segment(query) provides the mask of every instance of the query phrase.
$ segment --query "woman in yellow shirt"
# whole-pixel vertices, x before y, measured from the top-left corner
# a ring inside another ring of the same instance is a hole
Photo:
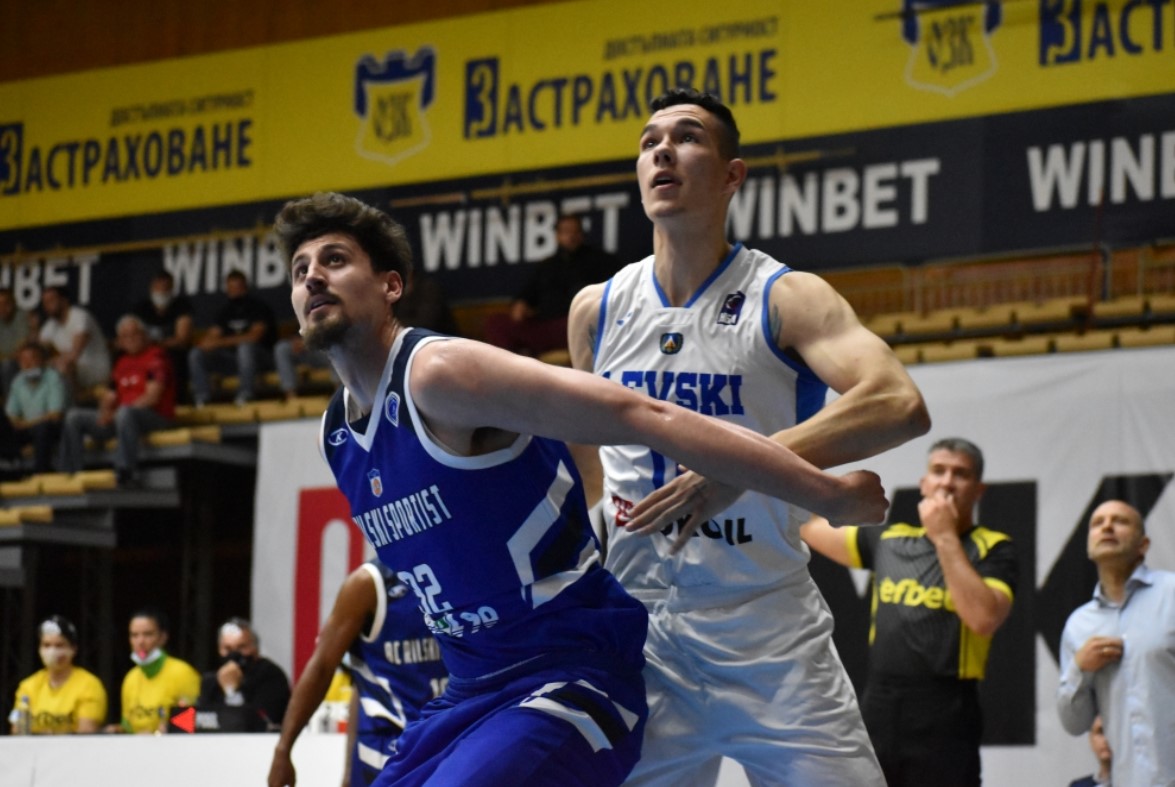
[[[18,686],[13,710],[9,717],[12,734],[46,734],[91,733],[101,730],[107,711],[107,694],[100,680],[90,672],[73,664],[77,651],[77,633],[75,625],[63,616],[55,615],[40,623],[39,653],[45,668],[24,679]]]

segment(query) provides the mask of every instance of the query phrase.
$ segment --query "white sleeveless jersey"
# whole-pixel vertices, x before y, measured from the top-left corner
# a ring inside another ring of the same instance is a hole
[[[801,362],[781,352],[770,338],[768,297],[773,283],[790,269],[767,255],[738,245],[684,306],[671,307],[653,274],[653,256],[627,266],[606,284],[599,316],[594,372],[649,395],[768,434],[791,427],[823,406],[827,387]],[[703,525],[678,556],[668,554],[678,526],[652,536],[633,536],[616,525],[625,521],[627,508],[679,474],[676,462],[643,446],[606,446],[600,452],[604,473],[604,514],[609,539],[606,565],[632,594],[648,603],[669,595],[686,605],[731,603],[782,584],[806,569],[809,554],[797,531],[806,514],[783,501],[753,492],[745,493],[733,506]]]

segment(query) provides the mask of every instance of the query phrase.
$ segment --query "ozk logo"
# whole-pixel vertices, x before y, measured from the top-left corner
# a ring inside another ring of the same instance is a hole
[[[388,421],[394,426],[398,426],[398,414],[400,402],[400,398],[398,394],[394,393],[390,393],[385,400],[385,415]]]
[[[348,434],[346,429],[341,428],[332,432],[329,436],[327,441],[331,446],[336,447],[340,446],[348,440]]]
[[[950,96],[988,79],[997,69],[996,56],[991,44],[991,37],[1002,21],[1002,9],[998,0],[962,4],[955,0],[904,0],[901,18],[902,36],[911,48],[905,74],[906,82],[915,88],[941,93]]]
[[[367,55],[356,66],[354,90],[355,112],[361,121],[356,147],[359,154],[391,165],[427,147],[431,137],[425,111],[435,102],[436,54],[432,48],[425,46],[410,58],[403,50],[387,53],[382,63]]]

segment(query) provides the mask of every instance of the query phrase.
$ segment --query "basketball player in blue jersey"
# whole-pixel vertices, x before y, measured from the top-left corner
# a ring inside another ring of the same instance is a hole
[[[296,784],[296,773],[290,756],[295,741],[327,693],[334,674],[345,655],[349,655],[353,689],[351,717],[348,727],[348,755],[342,783],[354,787],[368,787],[385,764],[392,743],[409,721],[419,717],[421,708],[441,692],[448,678],[433,638],[407,589],[378,559],[362,564],[349,575],[340,588],[331,611],[320,630],[315,649],[295,686],[273,757],[268,783],[272,787]]]
[[[598,546],[588,522],[582,485],[565,443],[642,443],[716,478],[820,510],[840,521],[879,521],[885,510],[884,494],[874,474],[825,475],[781,445],[754,433],[633,392],[588,374],[548,365],[485,345],[408,328],[395,315],[412,260],[403,229],[386,214],[340,194],[321,194],[285,205],[274,227],[290,265],[292,304],[308,348],[325,350],[344,385],[324,414],[321,447],[358,525],[388,567],[415,593],[426,623],[437,638],[450,679],[446,692],[404,731],[375,785],[615,785],[625,778],[637,760],[647,711],[642,674],[646,611],[600,564]]]
[[[728,203],[746,178],[747,166],[738,156],[738,127],[729,109],[712,96],[681,88],[657,99],[640,137],[636,171],[645,212],[653,224],[653,255],[580,292],[572,306],[568,332],[573,364],[652,399],[679,404],[720,422],[742,424],[823,468],[874,455],[927,431],[930,422],[921,395],[886,344],[862,327],[848,304],[818,276],[792,271],[765,254],[726,240]],[[651,712],[642,757],[628,783],[644,785],[713,785],[724,755],[741,763],[753,785],[879,785],[884,783],[854,693],[833,645],[831,615],[807,569],[809,554],[797,531],[806,516],[782,498],[738,482],[730,484],[674,453],[632,444],[601,448],[607,567],[650,611],[646,677]],[[823,408],[827,387],[841,395]]]

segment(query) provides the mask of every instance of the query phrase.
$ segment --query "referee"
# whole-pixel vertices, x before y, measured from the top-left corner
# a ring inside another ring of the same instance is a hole
[[[1010,614],[1017,577],[1017,556],[1008,536],[973,523],[973,511],[984,490],[982,451],[968,440],[952,437],[935,442],[929,451],[927,470],[920,483],[921,500],[917,509],[921,524],[896,523],[884,528],[832,527],[825,519],[813,518],[800,529],[809,546],[842,565],[873,571],[869,671],[861,711],[889,787],[932,784],[946,787],[980,785],[979,747],[982,725],[976,685],[983,678],[992,636]]]

